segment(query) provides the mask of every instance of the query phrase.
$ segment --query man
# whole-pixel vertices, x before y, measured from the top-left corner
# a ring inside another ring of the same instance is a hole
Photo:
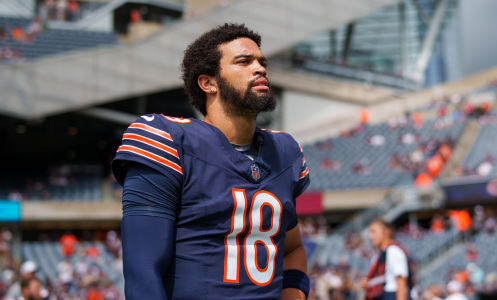
[[[259,112],[273,110],[276,105],[267,76],[265,58],[260,49],[260,36],[242,25],[225,24],[203,34],[186,49],[182,65],[184,86],[193,106],[206,117],[202,120],[175,118],[154,114],[141,117],[127,129],[113,163],[114,174],[123,187],[123,209],[122,232],[125,291],[127,300],[141,299],[304,299],[309,290],[309,280],[306,274],[306,254],[299,231],[294,201],[309,185],[308,170],[300,147],[288,134],[256,128],[256,118]]]
[[[35,277],[31,277],[29,278],[25,278],[21,280],[21,285],[22,299],[25,300],[40,300],[43,298],[40,296],[42,289],[41,282]]]
[[[409,299],[408,277],[409,273],[408,261],[407,257],[408,253],[406,249],[401,245],[393,240],[394,231],[392,225],[381,219],[377,219],[372,222],[369,227],[369,235],[372,245],[380,250],[379,255],[374,260],[368,272],[365,285],[366,291],[366,298],[369,300],[404,300]]]
[[[16,299],[22,296],[22,282],[25,280],[29,280],[33,278],[36,278],[36,273],[38,269],[38,268],[37,264],[33,261],[28,260],[24,262],[21,266],[19,271],[21,276],[20,275],[20,280],[11,285],[6,295],[7,300],[8,299]]]

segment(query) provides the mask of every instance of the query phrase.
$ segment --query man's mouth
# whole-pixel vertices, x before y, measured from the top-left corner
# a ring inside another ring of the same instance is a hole
[[[252,88],[260,91],[264,91],[269,90],[269,86],[268,82],[266,78],[261,78],[259,79],[258,79],[252,84]]]

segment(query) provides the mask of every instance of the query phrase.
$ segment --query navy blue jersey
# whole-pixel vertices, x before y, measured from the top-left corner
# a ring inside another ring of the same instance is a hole
[[[126,130],[112,166],[117,179],[122,185],[125,175],[125,167],[128,162],[140,163],[156,170],[168,177],[170,182],[177,185],[180,191],[180,200],[176,214],[176,235],[172,262],[164,279],[164,286],[170,299],[277,299],[281,297],[285,232],[297,226],[295,200],[309,185],[308,171],[301,148],[295,140],[286,133],[257,129],[255,134],[263,137],[260,152],[253,160],[235,149],[220,130],[210,124],[194,119],[181,119],[158,115],[147,115],[141,117]],[[130,213],[138,215],[154,215],[145,209],[139,209]]]

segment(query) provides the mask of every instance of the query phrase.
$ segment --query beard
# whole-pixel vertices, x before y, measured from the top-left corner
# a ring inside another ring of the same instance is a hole
[[[270,112],[274,110],[276,106],[276,100],[271,91],[271,88],[268,81],[269,90],[259,95],[252,91],[252,86],[256,80],[261,79],[259,77],[251,81],[244,93],[239,91],[223,77],[218,74],[216,78],[218,85],[221,100],[226,104],[225,107],[226,112],[230,115],[237,116],[248,114],[257,114],[261,112]]]

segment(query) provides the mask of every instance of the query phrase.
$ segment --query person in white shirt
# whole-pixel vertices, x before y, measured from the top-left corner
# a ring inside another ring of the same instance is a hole
[[[463,289],[463,285],[460,282],[455,280],[452,280],[448,282],[447,287],[447,291],[449,295],[449,296],[444,299],[446,300],[468,300],[468,298],[462,293],[464,288]]]
[[[364,284],[366,291],[366,298],[369,300],[407,300],[409,295],[408,282],[409,273],[408,262],[408,251],[400,244],[393,240],[394,229],[392,225],[381,219],[377,219],[372,222],[369,227],[369,235],[372,245],[381,251],[373,260],[365,280]]]

